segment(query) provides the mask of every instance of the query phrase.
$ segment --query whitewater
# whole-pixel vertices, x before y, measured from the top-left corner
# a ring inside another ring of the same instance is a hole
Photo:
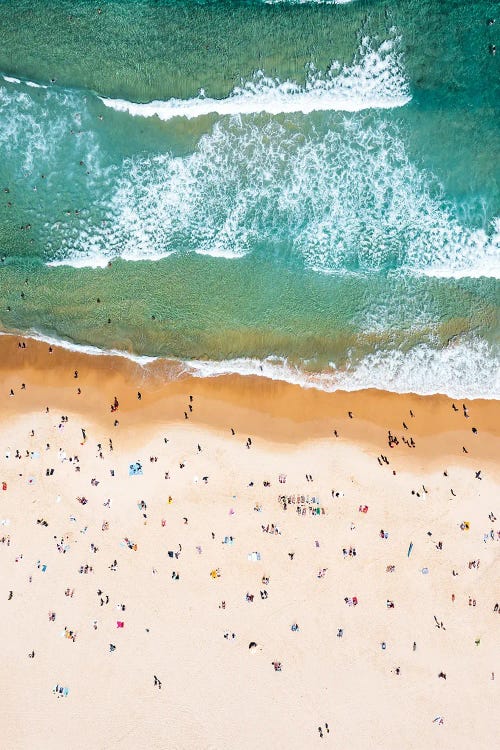
[[[163,376],[169,380],[181,378],[186,375],[203,378],[229,375],[256,376],[328,392],[373,389],[421,395],[442,394],[454,399],[500,399],[500,359],[487,342],[479,337],[474,336],[451,342],[443,349],[435,349],[425,344],[419,344],[405,352],[400,350],[381,350],[365,356],[357,363],[351,362],[339,370],[332,361],[327,372],[313,372],[307,369],[307,363],[300,365],[290,363],[286,357],[271,355],[261,360],[252,358],[239,358],[219,361],[209,360],[180,360],[175,358],[139,355],[126,351],[80,344],[31,330],[20,335],[54,346],[88,355],[126,358],[143,368],[153,363],[163,363]],[[10,332],[0,331],[0,335],[14,335]]]
[[[274,115],[296,113],[308,114],[319,111],[338,111],[355,112],[367,109],[384,109],[404,106],[410,101],[411,97],[398,52],[398,39],[384,41],[376,50],[368,38],[364,38],[353,64],[342,66],[335,60],[325,73],[318,71],[313,65],[309,66],[304,85],[293,81],[283,81],[265,75],[263,71],[256,72],[252,79],[241,83],[224,99],[208,98],[203,90],[198,97],[185,100],[173,98],[165,101],[158,100],[146,103],[136,103],[121,99],[100,98],[105,105],[117,111],[127,112],[134,116],[149,117],[156,116],[164,122],[176,117],[194,118],[214,114],[221,116],[254,114],[264,112]]]
[[[47,225],[47,246],[54,249],[49,266],[104,267],[117,256],[128,261],[159,261],[179,252],[236,260],[253,253],[265,242],[267,247],[287,246],[296,262],[320,274],[400,273],[453,278],[500,277],[500,219],[495,219],[485,228],[471,229],[460,224],[457,209],[443,198],[443,189],[435,176],[417,168],[409,159],[402,130],[383,121],[368,122],[346,115],[324,134],[298,135],[274,120],[263,123],[233,117],[215,124],[199,141],[193,153],[180,157],[164,154],[128,159],[101,180],[100,188],[106,187],[106,213],[101,226],[81,221],[74,232],[68,232],[66,225]]]

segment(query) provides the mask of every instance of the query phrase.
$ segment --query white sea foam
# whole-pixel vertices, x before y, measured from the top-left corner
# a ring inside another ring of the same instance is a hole
[[[426,267],[420,270],[424,275],[446,278],[473,278],[488,277],[500,279],[500,216],[491,221],[491,231],[489,235],[483,230],[470,231],[467,236],[465,232],[460,232],[457,238],[458,242],[448,242],[445,259],[438,257]]]
[[[272,357],[262,360],[240,358],[221,362],[207,361],[190,361],[185,363],[186,371],[197,377],[211,377],[231,374],[250,375],[285,381],[306,388],[314,388],[330,392],[339,390],[353,391],[371,388],[399,393],[415,393],[421,395],[443,394],[453,398],[475,398],[500,399],[500,374],[499,359],[484,340],[473,339],[468,341],[452,342],[444,349],[434,349],[425,344],[418,345],[406,352],[395,350],[380,351],[366,356],[358,363],[351,363],[340,371],[332,362],[330,371],[321,373],[306,372],[299,367],[289,364],[285,358]]]
[[[417,168],[408,157],[402,136],[398,129],[383,122],[369,126],[359,120],[346,118],[343,130],[331,130],[320,144],[311,142],[304,145],[300,158],[291,163],[291,176],[285,182],[278,200],[290,215],[300,216],[301,206],[307,205],[311,220],[294,223],[294,243],[310,267],[327,274],[348,267],[366,271],[383,269],[402,268],[414,273],[455,277],[497,276],[500,260],[500,237],[498,220],[494,220],[488,232],[461,226],[456,208],[444,199],[442,187],[433,175]]]
[[[58,161],[63,162],[66,174],[83,158],[88,168],[92,168],[97,154],[96,135],[92,131],[87,110],[78,92],[43,85],[33,82],[4,75],[0,76],[7,85],[0,83],[0,144],[3,162],[13,169],[17,178],[29,175],[36,168],[49,180],[52,172],[58,168]],[[73,147],[73,152],[69,152],[73,158],[67,159],[70,142]],[[92,181],[95,170],[90,169],[88,180]],[[67,139],[72,135],[72,142]],[[62,155],[65,150],[66,160]]]
[[[46,89],[49,87],[45,84],[37,83],[27,79],[20,79],[16,77],[5,75],[7,74],[0,74],[0,76],[4,81],[8,83],[21,84],[33,88],[37,88]]]
[[[403,269],[406,273],[456,277],[498,276],[500,261],[500,220],[496,220],[485,230],[473,230],[460,224],[457,209],[444,200],[442,188],[433,176],[418,168],[409,160],[400,128],[372,116],[332,115],[330,127],[320,134],[314,128],[301,132],[273,119],[233,117],[215,124],[210,132],[201,137],[193,153],[177,157],[167,154],[125,160],[117,175],[105,186],[111,196],[103,226],[87,225],[83,219],[71,235],[63,223],[61,237],[53,226],[48,244],[61,249],[55,264],[102,266],[117,256],[131,260],[156,260],[174,252],[191,252],[237,259],[259,246],[288,249],[300,262],[321,273],[362,273]]]
[[[456,208],[444,202],[442,188],[431,175],[417,168],[407,156],[402,133],[377,115],[331,115],[331,127],[322,133],[304,124],[300,131],[272,118],[232,116],[217,123],[199,141],[193,153],[178,157],[165,154],[123,160],[122,166],[103,166],[105,157],[91,116],[79,93],[53,87],[38,92],[17,78],[2,76],[10,85],[0,85],[0,147],[5,165],[23,179],[35,168],[46,174],[48,187],[61,166],[92,209],[65,220],[60,211],[43,211],[47,217],[45,246],[52,254],[51,265],[103,267],[116,256],[129,260],[158,260],[176,252],[190,251],[222,258],[238,258],[261,246],[286,248],[308,267],[322,273],[367,272],[403,268],[412,273],[443,277],[500,277],[500,219],[483,229],[473,230],[460,224]],[[354,70],[386,47],[387,58],[394,59],[393,42],[384,42],[377,52],[360,53],[360,62],[339,72],[334,81],[348,81],[347,90],[356,89]],[[388,64],[388,90],[401,89]],[[319,77],[318,91],[324,91],[324,78]],[[88,167],[85,175],[79,161]]]
[[[73,257],[69,263],[69,259],[65,259],[49,261],[45,265],[52,267],[57,267],[70,265],[71,267],[79,269],[86,268],[104,268],[108,266],[110,262],[110,259],[102,255],[98,254],[93,255],[90,251],[84,255],[79,257]]]
[[[221,99],[208,98],[202,91],[198,97],[186,100],[173,98],[166,101],[154,101],[147,103],[135,103],[120,99],[100,98],[105,105],[119,111],[125,111],[132,115],[146,117],[156,116],[162,120],[169,120],[175,117],[193,118],[209,114],[230,115],[245,115],[263,112],[274,114],[338,110],[351,112],[374,108],[389,108],[405,106],[411,98],[397,49],[397,41],[386,40],[374,51],[368,39],[364,39],[352,66],[342,66],[337,62],[333,63],[325,74],[310,66],[304,84],[271,78],[259,70],[252,79],[234,88],[227,98]]]
[[[136,355],[125,351],[113,349],[109,350],[90,345],[81,345],[61,338],[48,336],[40,333],[33,329],[23,333],[17,334],[47,344],[51,346],[63,348],[69,351],[96,356],[114,356],[128,359],[144,367],[159,358],[140,355]],[[17,335],[9,332],[0,331],[0,335]]]
[[[289,363],[285,357],[270,356],[262,360],[247,358],[240,358],[220,361],[164,359],[166,367],[166,377],[176,378],[186,374],[196,377],[207,378],[233,374],[262,377],[328,392],[376,389],[399,393],[414,393],[420,395],[442,394],[457,399],[500,399],[500,367],[499,356],[486,341],[477,337],[469,337],[462,340],[453,340],[445,348],[435,349],[426,344],[420,344],[406,351],[396,350],[381,350],[365,356],[360,362],[350,362],[340,370],[332,362],[327,372],[313,372]],[[92,346],[76,344],[67,340],[48,336],[32,330],[22,335],[45,343],[92,356],[120,356],[143,366],[163,358],[142,356],[115,349],[107,350]],[[10,335],[14,334],[0,331],[0,335]]]

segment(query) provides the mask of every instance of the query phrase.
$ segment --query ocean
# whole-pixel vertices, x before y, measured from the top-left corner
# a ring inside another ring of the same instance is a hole
[[[373,388],[424,394],[445,393],[455,398],[500,398],[499,336],[500,208],[499,174],[500,54],[500,15],[495,24],[495,3],[482,0],[356,0],[349,2],[274,0],[101,0],[3,0],[0,13],[0,331],[33,335],[92,352],[117,350],[144,362],[153,357],[181,361],[183,369],[201,377],[231,372],[265,375],[327,390]]]

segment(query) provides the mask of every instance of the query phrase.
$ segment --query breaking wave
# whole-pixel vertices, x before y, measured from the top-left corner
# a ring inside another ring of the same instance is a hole
[[[208,98],[202,90],[198,97],[186,100],[173,98],[165,101],[158,100],[147,103],[136,103],[121,99],[100,98],[106,106],[135,116],[148,117],[156,116],[165,121],[177,117],[193,118],[209,114],[228,115],[245,115],[264,112],[275,115],[285,113],[301,113],[308,114],[315,111],[339,110],[352,112],[366,109],[402,107],[410,101],[409,87],[403,71],[401,60],[397,50],[397,40],[385,40],[375,51],[372,47],[369,39],[364,38],[353,64],[341,66],[338,62],[333,62],[324,74],[311,65],[308,70],[304,84],[272,78],[259,71],[249,80],[234,88],[225,99]]]
[[[297,263],[321,273],[405,272],[441,276],[497,276],[500,269],[500,220],[484,228],[472,229],[461,224],[458,209],[445,200],[442,187],[432,174],[418,168],[408,157],[401,128],[371,115],[331,115],[330,127],[325,131],[299,132],[291,126],[259,115],[243,121],[239,116],[218,123],[200,139],[194,152],[183,157],[164,154],[126,159],[106,185],[107,209],[104,221],[97,226],[83,218],[68,225],[47,227],[54,265],[99,266],[118,256],[128,260],[157,260],[175,252],[192,252],[237,259],[248,253],[285,253]]]
[[[327,372],[314,372],[288,362],[287,358],[270,356],[263,360],[243,358],[219,361],[163,359],[171,379],[185,375],[205,378],[233,374],[245,376],[257,376],[330,392],[375,389],[399,393],[414,393],[420,395],[442,394],[455,399],[500,399],[500,374],[499,357],[484,339],[469,336],[450,342],[445,348],[435,349],[426,344],[418,344],[407,351],[395,350],[381,350],[365,356],[358,362],[350,361],[344,368],[338,370],[333,362]],[[91,355],[124,357],[143,367],[163,358],[137,355],[119,350],[107,350],[94,346],[80,345],[61,339],[30,331],[25,335],[53,346],[58,346],[69,350]]]

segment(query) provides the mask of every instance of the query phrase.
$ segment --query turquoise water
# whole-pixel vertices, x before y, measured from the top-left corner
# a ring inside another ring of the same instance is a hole
[[[499,397],[498,336],[500,249],[500,193],[498,188],[500,55],[492,55],[490,45],[499,44],[500,17],[493,25],[494,2],[354,0],[350,3],[235,1],[7,2],[0,3],[0,256],[0,330],[31,332],[79,345],[182,360],[198,376],[230,371],[262,373],[328,389],[370,387],[468,397]]]

